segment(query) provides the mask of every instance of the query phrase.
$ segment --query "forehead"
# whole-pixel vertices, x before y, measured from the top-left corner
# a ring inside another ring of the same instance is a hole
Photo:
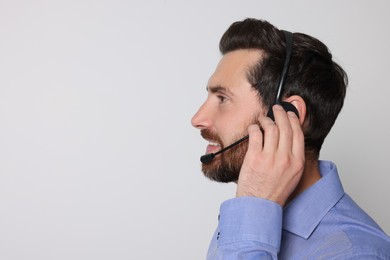
[[[248,49],[244,49],[242,50],[237,50],[226,53],[221,59],[216,68],[215,72],[211,76],[208,83],[208,86],[214,86],[219,85],[228,87],[239,86],[245,83],[249,84],[247,80],[247,74],[248,70],[256,64],[263,56],[262,50]]]

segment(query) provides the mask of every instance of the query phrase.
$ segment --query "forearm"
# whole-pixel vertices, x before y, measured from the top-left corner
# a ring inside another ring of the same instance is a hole
[[[208,254],[208,259],[277,259],[277,254],[280,248],[281,233],[282,227],[282,209],[280,205],[268,200],[251,197],[241,197],[226,201],[221,206],[219,224]]]

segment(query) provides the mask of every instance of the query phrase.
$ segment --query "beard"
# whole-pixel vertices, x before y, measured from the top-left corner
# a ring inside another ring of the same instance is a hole
[[[248,140],[240,143],[232,148],[218,155],[210,162],[206,164],[202,163],[202,170],[205,176],[210,179],[214,181],[225,183],[233,182],[237,182],[239,177],[240,170],[244,160],[244,158],[248,149]],[[206,129],[201,130],[201,134],[204,139],[212,140],[222,145],[221,150],[226,146],[222,142],[221,138],[217,135]],[[245,133],[240,133],[231,143],[238,140],[246,135]],[[253,119],[251,124],[257,123],[257,120]]]

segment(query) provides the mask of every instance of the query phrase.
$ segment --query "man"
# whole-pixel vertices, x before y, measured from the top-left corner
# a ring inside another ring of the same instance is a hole
[[[211,242],[207,259],[390,259],[390,239],[370,217],[359,208],[343,190],[334,163],[318,160],[323,141],[333,125],[343,105],[348,77],[341,67],[334,62],[326,46],[317,39],[301,33],[293,33],[291,47],[286,40],[291,34],[282,32],[266,21],[248,19],[232,24],[220,40],[220,50],[223,56],[207,85],[208,97],[192,119],[192,125],[201,130],[202,137],[209,141],[206,154],[214,154],[214,159],[203,160],[202,170],[207,177],[218,182],[237,182],[236,197],[221,204],[218,227]],[[274,106],[275,98],[282,89],[284,88],[280,99],[293,106],[295,111],[286,112],[280,102]],[[241,142],[221,153],[217,152],[248,134],[250,139]],[[292,47],[291,61],[287,61],[286,53]],[[274,120],[266,116],[270,108],[274,115]],[[277,82],[284,80],[282,74],[285,69],[285,84]]]

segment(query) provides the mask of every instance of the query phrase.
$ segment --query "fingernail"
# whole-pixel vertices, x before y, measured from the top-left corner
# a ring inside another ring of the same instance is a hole
[[[292,117],[296,117],[296,114],[294,112],[290,111],[287,112],[288,116]]]
[[[283,110],[283,107],[280,105],[276,104],[275,106],[274,104],[274,108],[278,110]]]

